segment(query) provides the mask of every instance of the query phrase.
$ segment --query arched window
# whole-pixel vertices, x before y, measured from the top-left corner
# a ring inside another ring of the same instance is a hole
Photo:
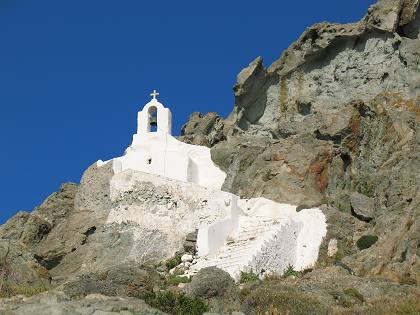
[[[156,132],[157,130],[157,109],[155,106],[151,106],[148,111],[148,117],[149,115],[148,122],[148,130],[151,132]]]

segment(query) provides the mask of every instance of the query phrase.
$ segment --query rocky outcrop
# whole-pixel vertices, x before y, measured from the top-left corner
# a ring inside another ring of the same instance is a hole
[[[37,252],[37,248],[44,243],[50,234],[59,224],[64,222],[68,216],[73,210],[73,202],[77,189],[77,185],[70,183],[62,185],[59,192],[53,194],[40,206],[35,209],[32,213],[20,212],[10,219],[0,227],[0,279],[12,287],[19,284],[34,288],[42,287],[49,284],[51,280],[51,275],[49,271],[49,265],[42,262]]]
[[[336,223],[353,218],[358,224],[340,225],[346,230],[338,231],[330,225],[331,238],[338,238],[338,253],[360,275],[385,276],[395,281],[417,282],[420,267],[417,249],[418,237],[413,236],[418,219],[418,189],[420,182],[417,170],[420,166],[418,151],[419,142],[420,74],[419,1],[404,1],[382,0],[372,6],[360,22],[349,24],[320,23],[308,28],[297,41],[284,51],[281,57],[266,69],[261,58],[257,58],[239,73],[234,87],[235,99],[234,109],[227,119],[218,121],[218,131],[223,130],[223,137],[218,136],[217,141],[207,140],[212,146],[212,158],[228,175],[222,188],[246,198],[262,196],[276,201],[296,204],[303,208],[324,204],[327,213],[335,213],[331,220]],[[361,250],[355,244],[364,235],[374,235],[379,240],[368,248]],[[197,127],[200,123],[196,114],[193,122]],[[207,138],[215,132],[207,129]]]
[[[82,298],[76,299],[72,299],[61,291],[56,292],[47,292],[28,298],[21,296],[0,300],[0,312],[3,314],[12,315],[17,314],[22,315],[45,314],[134,314],[138,315],[151,314],[166,314],[149,306],[141,300],[134,298],[124,297],[111,297],[98,294],[92,294]]]
[[[204,116],[197,112],[191,114],[189,118],[188,123],[183,126],[181,132],[181,136],[178,137],[178,140],[185,142],[190,144],[199,145],[210,147],[216,143],[220,141],[225,140],[225,134],[224,134],[226,127],[222,119],[218,114],[213,112],[205,114]]]

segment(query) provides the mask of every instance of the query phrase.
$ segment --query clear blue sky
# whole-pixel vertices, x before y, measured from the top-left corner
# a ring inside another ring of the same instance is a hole
[[[0,224],[19,210],[30,210],[59,188],[60,183],[68,181],[78,182],[84,170],[99,158],[104,160],[121,155],[130,142],[136,127],[136,113],[149,99],[149,92],[155,88],[161,93],[159,99],[173,111],[174,134],[179,134],[181,125],[185,123],[190,113],[216,111],[225,116],[231,111],[233,104],[232,87],[238,72],[258,55],[263,56],[266,67],[311,24],[322,21],[353,22],[360,19],[374,0],[271,1],[217,1],[68,0],[0,0]]]

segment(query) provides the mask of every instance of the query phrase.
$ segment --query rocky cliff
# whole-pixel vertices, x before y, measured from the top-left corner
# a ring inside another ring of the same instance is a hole
[[[320,23],[309,28],[270,66],[264,67],[262,58],[258,57],[239,73],[234,87],[235,103],[231,114],[225,119],[214,113],[202,114],[194,113],[182,129],[181,141],[211,147],[212,160],[228,174],[223,189],[246,198],[262,196],[275,201],[296,204],[301,208],[319,206],[328,217],[328,233],[322,245],[318,262],[312,271],[301,273],[292,271],[277,279],[244,281],[240,286],[232,284],[218,270],[206,270],[196,276],[186,290],[190,300],[186,300],[164,264],[145,265],[143,261],[124,261],[120,259],[137,250],[147,250],[148,243],[136,248],[134,227],[131,223],[106,223],[112,207],[109,182],[112,175],[111,168],[91,166],[85,173],[80,184],[66,184],[32,212],[20,212],[0,227],[0,298],[21,294],[31,295],[46,290],[52,290],[27,299],[21,296],[0,300],[0,311],[6,314],[53,313],[59,312],[82,313],[105,312],[142,314],[159,313],[143,303],[139,298],[166,312],[198,314],[204,310],[199,299],[203,299],[211,310],[221,312],[243,311],[247,314],[276,314],[377,313],[420,312],[418,301],[420,274],[419,250],[420,246],[420,152],[419,148],[420,88],[420,13],[418,0],[381,0],[372,6],[362,20],[353,24]],[[151,198],[156,188],[146,187]]]
[[[239,73],[234,87],[235,99],[234,109],[226,120],[213,113],[203,115],[194,112],[183,129],[182,140],[212,147],[212,158],[228,175],[223,188],[244,197],[262,196],[276,201],[309,206],[325,204],[330,217],[330,238],[338,238],[339,250],[347,253],[343,259],[358,275],[381,275],[397,281],[402,280],[419,281],[418,241],[420,201],[419,197],[420,169],[419,151],[420,87],[420,15],[417,1],[378,1],[360,22],[353,24],[317,24],[309,28],[269,68],[264,68],[262,58],[258,57]],[[361,251],[356,247],[357,240],[364,235],[379,236],[374,247]],[[349,226],[336,226],[342,221],[348,221]]]

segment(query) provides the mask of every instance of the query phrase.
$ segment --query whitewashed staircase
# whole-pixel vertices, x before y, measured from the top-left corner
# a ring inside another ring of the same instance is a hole
[[[239,216],[238,229],[234,234],[230,235],[224,245],[220,247],[217,253],[211,256],[199,257],[185,274],[194,275],[201,269],[206,267],[215,266],[228,272],[232,277],[237,279],[240,275],[240,271],[246,271],[247,267],[253,259],[264,247],[269,241],[273,239],[287,221],[287,219],[274,219],[266,217],[257,217]]]

